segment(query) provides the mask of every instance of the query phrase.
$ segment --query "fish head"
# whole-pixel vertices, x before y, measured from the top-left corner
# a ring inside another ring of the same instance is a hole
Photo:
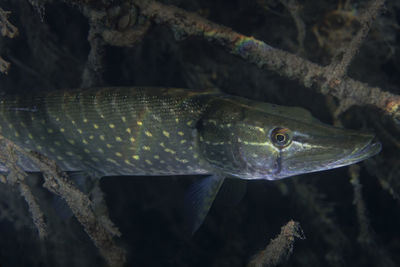
[[[262,179],[275,180],[300,174],[326,170],[356,163],[379,153],[382,145],[374,140],[375,135],[371,133],[344,129],[324,124],[313,117],[307,110],[296,107],[286,107],[263,103],[259,103],[252,105],[230,103],[230,105],[220,105],[212,111],[199,127],[199,142],[201,155],[210,165],[227,175],[248,179]]]

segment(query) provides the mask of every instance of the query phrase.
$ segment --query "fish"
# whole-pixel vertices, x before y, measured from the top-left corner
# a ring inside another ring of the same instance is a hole
[[[5,95],[0,97],[0,135],[29,151],[34,151],[56,161],[61,170],[68,172],[94,172],[98,177],[111,176],[158,176],[181,175],[205,175],[203,179],[191,186],[185,198],[187,215],[192,234],[200,227],[226,177],[227,178],[276,180],[301,174],[332,169],[356,163],[379,153],[381,146],[372,133],[338,128],[323,123],[313,117],[309,111],[299,107],[289,107],[266,103],[212,91],[198,91],[176,88],[138,87],[106,87],[102,88],[60,90],[43,93],[29,93],[22,95]],[[35,164],[22,155],[18,155],[18,164],[27,172],[39,172]],[[0,172],[8,172],[5,164],[0,164]]]

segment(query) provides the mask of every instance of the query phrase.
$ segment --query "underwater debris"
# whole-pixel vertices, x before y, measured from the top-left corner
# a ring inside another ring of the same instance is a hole
[[[305,239],[305,236],[301,227],[299,223],[291,220],[286,225],[282,226],[280,234],[276,238],[272,239],[265,249],[261,251],[255,255],[247,266],[248,267],[268,267],[277,265],[285,262],[293,252],[293,245],[296,238],[301,239]]]

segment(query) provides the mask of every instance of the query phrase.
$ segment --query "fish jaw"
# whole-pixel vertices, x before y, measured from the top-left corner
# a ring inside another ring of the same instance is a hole
[[[376,155],[381,151],[381,143],[375,140],[375,135],[371,133],[366,133],[343,129],[324,125],[327,129],[325,135],[319,136],[318,134],[314,135],[301,136],[302,144],[297,146],[297,149],[305,149],[301,152],[293,152],[296,150],[295,146],[287,149],[287,151],[282,151],[280,155],[281,167],[280,172],[275,175],[271,180],[281,179],[290,176],[332,169],[354,164]],[[307,150],[307,146],[312,147]]]

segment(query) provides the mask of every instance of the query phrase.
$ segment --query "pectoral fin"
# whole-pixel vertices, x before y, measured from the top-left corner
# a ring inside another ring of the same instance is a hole
[[[209,211],[216,196],[224,181],[224,177],[218,176],[209,176],[197,182],[192,185],[189,189],[185,196],[185,215],[186,223],[187,227],[192,235],[196,232],[203,222]]]

